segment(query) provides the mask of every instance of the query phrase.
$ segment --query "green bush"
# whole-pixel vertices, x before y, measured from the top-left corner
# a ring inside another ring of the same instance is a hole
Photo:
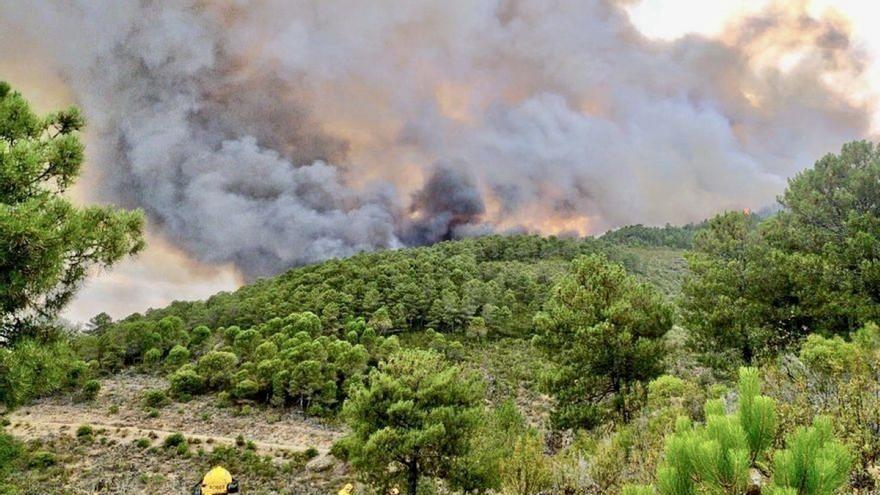
[[[544,447],[543,438],[533,432],[528,432],[517,439],[513,445],[513,450],[510,456],[502,460],[500,465],[502,490],[503,493],[513,495],[532,495],[544,492],[551,484],[551,467],[548,459],[544,454]]]
[[[81,385],[85,385],[92,373],[92,371],[89,366],[85,361],[77,359],[72,362],[67,372],[66,385],[71,388],[75,388]]]
[[[276,344],[270,341],[265,341],[256,347],[253,353],[253,360],[258,363],[264,361],[276,358],[278,352],[278,348]]]
[[[35,469],[44,469],[56,465],[58,462],[57,457],[54,453],[46,451],[38,451],[31,454],[31,455],[28,461],[28,467]]]
[[[178,456],[187,456],[189,453],[189,445],[185,442],[180,444],[176,447],[175,451]]]
[[[0,475],[2,475],[7,468],[24,454],[24,450],[20,442],[10,435],[4,433],[0,429]]]
[[[841,337],[837,336],[826,338],[820,335],[810,334],[802,345],[800,355],[803,362],[816,371],[830,375],[851,371],[854,364],[857,351],[855,344],[844,341]]]
[[[165,365],[172,369],[178,368],[189,361],[190,353],[187,348],[177,343],[169,352],[165,359]]]
[[[194,366],[190,365],[185,365],[169,376],[170,387],[171,393],[176,397],[182,397],[196,395],[203,393],[205,389],[205,378],[197,372]]]
[[[750,469],[765,465],[770,445],[774,438],[777,424],[776,405],[771,398],[761,395],[757,369],[741,368],[739,375],[739,405],[737,414],[726,414],[723,401],[715,399],[706,402],[706,425],[695,425],[685,418],[679,418],[675,433],[667,439],[665,459],[656,472],[656,487],[659,495],[694,495],[700,493],[739,494],[751,489]],[[771,495],[830,495],[836,492],[846,480],[851,462],[850,456],[846,449],[832,438],[830,422],[818,418],[811,428],[799,430],[787,440],[787,449],[775,453]],[[636,495],[654,492],[651,487],[632,485],[625,488],[624,493]]]
[[[0,348],[0,402],[10,407],[15,407],[34,399],[62,391],[79,384],[71,383],[70,378],[71,372],[82,361],[78,359],[66,341],[41,342],[34,340],[21,340],[13,347],[8,349]]]
[[[648,486],[630,485],[623,488],[621,495],[655,495],[654,487]]]
[[[205,378],[205,384],[209,389],[221,390],[226,388],[230,385],[235,368],[238,363],[238,358],[233,352],[213,351],[208,353],[199,359],[197,367],[198,373]]]
[[[234,325],[225,329],[223,332],[224,339],[226,343],[231,345],[234,341],[237,336],[242,330],[240,327]]]
[[[236,398],[243,399],[252,398],[258,394],[260,390],[260,388],[258,384],[252,380],[248,379],[245,379],[236,384],[233,394]]]
[[[171,401],[164,390],[153,389],[155,390],[148,390],[144,392],[141,401],[144,407],[149,408],[158,408],[169,404]]]
[[[144,353],[143,357],[143,361],[144,365],[151,366],[158,364],[162,358],[162,351],[157,348],[152,348]]]
[[[177,345],[185,347],[189,343],[190,339],[189,335],[185,328],[185,325],[182,319],[176,316],[168,316],[163,318],[158,322],[157,329],[160,336],[163,348],[167,350]]]
[[[651,381],[648,385],[648,403],[653,405],[658,408],[669,403],[675,398],[681,397],[685,391],[685,381],[679,378],[669,375],[663,375]]]
[[[182,433],[176,432],[169,435],[164,439],[163,443],[163,447],[168,448],[177,447],[181,445],[186,444],[186,438]]]
[[[852,460],[849,451],[833,437],[831,421],[827,418],[817,418],[810,428],[800,428],[787,439],[787,449],[777,452],[774,457],[773,484],[774,490],[771,494],[779,495],[791,493],[798,495],[833,495],[847,481]]]
[[[199,348],[208,341],[212,334],[211,330],[207,326],[203,325],[199,325],[192,330],[191,334],[190,347],[193,348]]]
[[[260,333],[254,329],[249,329],[238,333],[235,338],[233,344],[236,354],[246,359],[251,357],[257,347],[261,343],[262,337]]]
[[[80,425],[77,429],[75,433],[77,438],[81,438],[90,437],[93,435],[94,431],[92,426],[83,424],[85,425]]]
[[[82,398],[87,401],[91,401],[97,398],[101,388],[101,383],[97,380],[93,379],[85,382],[82,388],[81,393]]]

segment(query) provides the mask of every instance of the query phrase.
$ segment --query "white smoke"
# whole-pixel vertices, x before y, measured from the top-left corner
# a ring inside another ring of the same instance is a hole
[[[386,0],[372,3],[355,0],[4,0],[0,2],[0,56],[14,61],[19,52],[30,56],[19,64],[49,64],[66,82],[89,118],[92,132],[91,165],[101,169],[103,197],[124,205],[143,207],[168,238],[203,262],[234,263],[249,276],[273,273],[291,265],[406,243],[432,242],[462,232],[485,232],[487,228],[595,232],[624,223],[693,222],[721,209],[766,205],[784,188],[785,178],[846,141],[866,135],[870,109],[849,100],[843,81],[861,81],[860,54],[841,21],[808,17],[801,7],[779,4],[730,26],[719,39],[691,36],[672,42],[651,42],[632,27],[621,5],[609,0]]]

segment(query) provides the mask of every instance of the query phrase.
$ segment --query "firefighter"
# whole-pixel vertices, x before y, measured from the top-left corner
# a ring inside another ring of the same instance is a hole
[[[196,485],[193,495],[220,495],[235,494],[239,493],[239,487],[238,483],[227,470],[222,467],[218,466],[213,468],[205,475],[200,483]]]

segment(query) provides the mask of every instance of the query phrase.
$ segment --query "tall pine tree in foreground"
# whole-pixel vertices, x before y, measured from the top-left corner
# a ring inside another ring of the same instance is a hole
[[[409,495],[416,495],[419,482],[423,477],[450,478],[458,464],[469,452],[473,435],[479,418],[484,394],[482,384],[476,376],[446,363],[441,355],[428,351],[405,351],[395,355],[370,374],[366,385],[353,390],[343,409],[343,414],[352,430],[349,436],[340,442],[337,452],[344,452],[351,464],[363,474],[371,484],[385,488],[398,484],[406,486]]]
[[[599,255],[590,255],[573,260],[569,273],[559,281],[544,309],[533,318],[538,332],[535,342],[557,366],[549,387],[556,398],[556,408],[553,414],[554,424],[560,428],[591,428],[611,415],[627,421],[629,412],[628,400],[636,383],[649,381],[663,373],[662,363],[666,350],[662,339],[672,325],[672,310],[656,290],[627,274],[623,267]]]
[[[51,321],[70,300],[92,267],[108,267],[128,255],[136,253],[143,248],[143,218],[140,212],[121,211],[108,206],[75,207],[64,194],[77,178],[84,158],[84,147],[77,135],[85,123],[78,110],[73,108],[43,116],[36,115],[21,94],[13,91],[8,84],[0,81],[0,346],[24,334],[32,333],[39,324]]]

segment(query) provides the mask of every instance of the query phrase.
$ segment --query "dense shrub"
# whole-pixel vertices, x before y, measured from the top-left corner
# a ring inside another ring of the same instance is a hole
[[[206,386],[213,389],[225,389],[231,384],[232,376],[239,361],[238,357],[233,352],[213,351],[199,358],[197,369],[200,375],[204,377]]]
[[[34,469],[45,469],[55,465],[59,462],[55,453],[47,451],[37,451],[30,455],[28,462],[28,467]]]
[[[167,448],[176,447],[186,444],[186,438],[182,433],[176,432],[169,435],[164,439],[163,443],[163,447]]]
[[[171,348],[165,360],[165,365],[174,369],[178,368],[189,361],[190,353],[187,348],[179,344],[178,344]]]
[[[75,433],[77,438],[91,437],[94,432],[93,427],[89,425],[80,425],[77,429]]]
[[[162,351],[157,348],[151,348],[145,352],[143,356],[143,361],[144,365],[148,366],[152,366],[158,364],[162,358]]]
[[[5,433],[0,428],[0,476],[4,473],[6,469],[10,467],[12,463],[23,455],[24,450],[20,442],[11,436]]]
[[[169,376],[170,388],[172,394],[179,398],[200,394],[205,390],[205,378],[197,372],[193,365],[185,365]]]
[[[82,388],[81,392],[81,396],[83,400],[90,401],[96,399],[101,389],[101,385],[99,381],[94,379],[92,379],[85,382]]]
[[[233,391],[233,395],[238,398],[243,399],[253,398],[259,393],[260,389],[259,385],[255,381],[248,379],[244,379],[236,384]]]
[[[8,349],[0,348],[0,402],[10,407],[14,407],[36,398],[66,390],[71,390],[81,387],[86,381],[90,373],[87,365],[75,355],[70,346],[64,341],[42,342],[34,340],[21,340],[13,347]]]
[[[163,390],[146,390],[143,394],[141,402],[145,408],[157,408],[162,407],[170,403],[170,400],[167,395]]]
[[[675,432],[667,441],[665,459],[657,471],[656,488],[660,495],[690,495],[698,493],[755,493],[755,481],[750,474],[750,469],[765,465],[769,448],[776,435],[777,421],[776,402],[769,397],[761,395],[758,370],[751,368],[741,368],[739,376],[739,401],[737,414],[727,414],[724,403],[719,400],[706,401],[706,425],[695,425],[686,418],[679,419]],[[786,441],[788,449],[777,452],[773,459],[774,468],[770,483],[773,494],[788,495],[832,495],[844,484],[851,463],[850,456],[845,447],[834,439],[828,421],[819,417],[811,427],[800,429]],[[653,493],[653,488],[630,486],[623,491],[630,494]]]
[[[199,325],[192,330],[191,335],[190,343],[190,347],[197,349],[200,349],[210,338],[212,334],[211,330],[207,326],[203,325]]]
[[[503,493],[513,495],[533,495],[545,491],[550,485],[552,479],[551,474],[551,467],[548,459],[544,454],[544,445],[542,437],[534,433],[528,433],[516,439],[513,445],[513,450],[510,456],[501,461],[501,472]]]

